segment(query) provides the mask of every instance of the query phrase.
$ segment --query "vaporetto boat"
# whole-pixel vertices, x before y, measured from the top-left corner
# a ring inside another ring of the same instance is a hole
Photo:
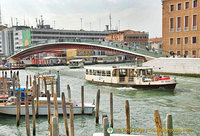
[[[16,98],[17,97],[13,97],[9,98],[8,102],[4,103],[0,103],[0,114],[12,115],[16,115],[16,103],[14,102]],[[39,97],[39,114],[40,116],[44,116],[48,115],[47,97]],[[73,111],[75,115],[81,115],[82,113],[81,106],[82,108],[81,103],[73,101],[69,102],[67,102],[66,106],[67,114],[69,114],[69,105],[70,103],[73,104]],[[84,103],[84,114],[90,115],[93,114],[93,113],[95,106],[93,103]],[[58,104],[58,114],[63,114],[63,112],[61,102],[61,98],[57,98]],[[25,115],[25,104],[21,105],[21,115]],[[51,113],[55,113],[54,112],[53,97],[52,99],[51,97]],[[29,115],[32,115],[32,106],[33,105],[29,104]],[[36,107],[36,103],[35,104],[35,109]],[[34,100],[36,101],[36,99]]]
[[[154,74],[153,72],[153,68],[151,67],[145,67],[125,66],[112,66],[110,67],[85,67],[85,80],[95,83],[100,83],[105,85],[108,84],[114,86],[123,86],[136,88],[147,89],[153,89],[162,88],[166,89],[170,91],[173,91],[177,83],[175,78],[173,78],[173,79],[168,76],[164,76],[159,74]]]

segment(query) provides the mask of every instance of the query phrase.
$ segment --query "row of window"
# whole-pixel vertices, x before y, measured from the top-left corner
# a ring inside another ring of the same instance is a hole
[[[127,36],[125,37],[123,38],[125,39],[148,39],[148,36]]]
[[[62,35],[93,35],[102,36],[106,36],[109,34],[105,33],[107,34],[103,33],[74,33],[70,32],[72,33],[66,32],[49,32],[35,31],[30,32],[33,34],[49,34]]]
[[[86,69],[86,75],[91,75],[104,76],[111,76],[111,72],[110,71],[98,70],[90,70]]]
[[[190,7],[190,2],[188,1],[184,3],[184,10],[188,10]],[[193,8],[197,8],[198,6],[198,0],[193,0],[192,5]],[[177,7],[176,10],[178,11],[182,10],[182,3],[178,3],[176,7]],[[174,4],[170,5],[170,9],[169,7],[170,11],[171,12],[175,11],[175,5]]]
[[[198,37],[195,36],[191,37],[191,44],[197,44],[197,38]],[[184,45],[188,45],[189,43],[189,37],[184,37],[183,39],[183,43]],[[178,37],[179,38],[176,38],[176,45],[181,45],[182,41],[182,38]],[[169,45],[172,45],[170,46],[175,45],[174,40],[175,38],[170,38],[169,41]]]
[[[195,58],[197,54],[197,51],[195,50],[191,50],[191,52],[187,50],[184,50],[183,53],[183,55],[193,55]],[[181,55],[181,51],[179,50],[177,50],[176,53],[176,55],[179,55],[177,56]],[[173,52],[172,50],[171,52]]]
[[[197,23],[198,17],[195,13],[193,16],[192,14],[192,30],[197,30]],[[177,22],[176,27],[176,32],[180,32],[181,31],[182,17],[177,17],[176,20],[176,24]],[[189,16],[184,16],[184,31],[189,31]],[[175,25],[173,24],[175,24],[175,20],[174,18],[170,18],[169,23],[169,30],[170,32],[174,32]]]

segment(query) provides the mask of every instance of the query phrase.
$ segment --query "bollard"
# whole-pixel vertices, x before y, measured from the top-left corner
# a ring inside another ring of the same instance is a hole
[[[48,121],[50,125],[51,110],[51,106],[50,97],[49,91],[47,91],[47,96],[48,110]]]
[[[53,133],[52,131],[53,136],[59,136],[58,125],[58,121],[56,116],[53,116],[52,119],[52,129]]]
[[[74,136],[74,117],[73,108],[73,104],[70,104],[70,136]]]
[[[26,112],[25,116],[26,124],[26,130],[27,136],[30,136],[30,129],[29,116],[29,109],[28,100],[28,96],[26,92],[25,94],[25,106]],[[27,88],[26,87],[26,89],[27,89]]]
[[[35,114],[35,110],[34,101],[34,97],[32,96],[31,98],[32,102],[32,116],[33,130],[33,136],[37,135],[36,134],[36,129],[35,118],[36,120]]]
[[[69,85],[67,85],[68,95],[69,102],[71,102],[71,90]]]

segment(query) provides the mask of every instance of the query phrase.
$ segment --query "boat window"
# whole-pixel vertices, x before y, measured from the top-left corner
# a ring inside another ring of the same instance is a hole
[[[88,69],[86,69],[86,75],[88,75]]]
[[[93,75],[96,75],[96,72],[98,71],[94,70],[93,71]]]
[[[113,70],[112,75],[112,76],[116,76],[116,70]]]
[[[111,76],[111,72],[110,71],[106,71],[106,75],[109,76]]]
[[[99,69],[97,72],[98,77],[99,76],[101,76],[101,71]]]
[[[93,73],[91,69],[89,73],[91,76]]]
[[[152,69],[148,69],[147,71],[147,75],[152,75]]]
[[[126,69],[120,69],[120,76],[126,76],[127,74],[127,73]]]
[[[102,76],[105,76],[105,71],[102,71]]]

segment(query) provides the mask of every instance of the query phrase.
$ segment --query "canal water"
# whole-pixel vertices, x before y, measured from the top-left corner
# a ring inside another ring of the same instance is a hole
[[[200,136],[200,83],[200,78],[186,77],[180,76],[176,76],[178,83],[174,93],[167,92],[162,90],[140,90],[131,88],[121,87],[116,88],[107,86],[99,86],[87,82],[83,79],[84,75],[84,69],[70,69],[66,66],[60,66],[56,67],[27,68],[26,70],[21,70],[20,73],[21,84],[25,85],[26,74],[33,75],[39,72],[45,72],[49,70],[53,72],[60,71],[61,79],[61,91],[65,93],[67,98],[67,84],[69,84],[71,88],[72,92],[72,97],[74,100],[81,101],[81,86],[84,85],[85,87],[85,102],[89,102],[92,103],[96,96],[96,93],[99,88],[101,91],[100,106],[100,124],[98,125],[95,124],[95,114],[91,115],[75,116],[75,136],[91,136],[95,132],[102,132],[102,123],[101,117],[103,114],[107,114],[109,118],[109,103],[110,93],[113,92],[114,102],[114,126],[115,132],[121,130],[120,134],[121,133],[125,133],[122,128],[126,128],[125,107],[125,100],[129,100],[131,117],[131,130],[136,130],[130,134],[137,134],[149,136],[153,136],[157,134],[154,131],[156,128],[154,120],[154,110],[158,109],[161,116],[162,124],[165,129],[165,120],[167,114],[171,114],[173,117],[174,131],[182,131],[180,132],[175,132],[174,135],[177,136],[181,135],[186,136]],[[21,119],[19,127],[16,127],[16,120],[15,116],[10,116],[0,115],[0,136],[26,136],[25,120],[23,116]],[[49,131],[47,117],[39,117],[36,122],[36,127],[37,135],[41,136],[45,136],[49,134]],[[59,124],[61,134],[65,134],[64,123],[62,117],[60,117]],[[32,120],[30,119],[31,129],[32,127]],[[68,122],[69,125],[69,119]]]

